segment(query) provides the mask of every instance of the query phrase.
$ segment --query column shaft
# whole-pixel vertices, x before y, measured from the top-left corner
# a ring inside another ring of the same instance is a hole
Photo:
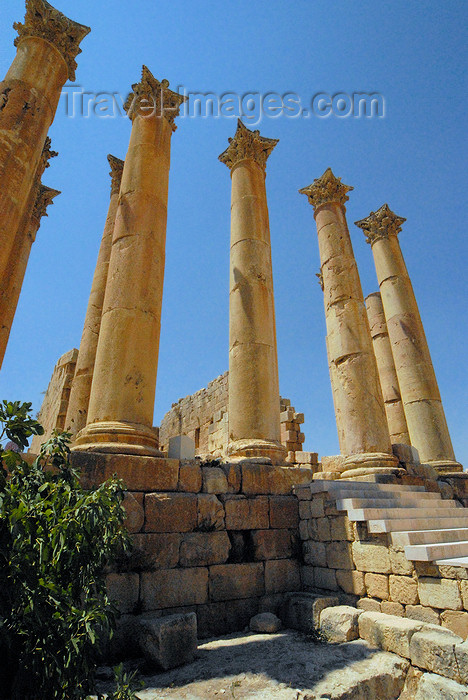
[[[152,429],[156,383],[165,257],[165,247],[171,134],[174,128],[173,122],[183,98],[167,89],[168,81],[158,82],[144,66],[141,83],[135,84],[127,106],[132,122],[130,142],[123,170],[98,343],[88,411],[87,427],[76,436],[74,449],[159,455],[156,432]],[[150,100],[156,103],[150,113],[142,107]]]
[[[346,192],[353,188],[342,184],[328,168],[323,176],[300,192],[308,195],[310,203],[314,206],[323,279],[328,351],[332,377],[335,384],[334,390],[336,418],[342,453],[346,458],[342,478],[377,472],[384,473],[395,468],[399,461],[393,456],[382,395],[360,280],[346,221],[344,202],[348,199]]]
[[[380,293],[374,293],[366,297],[366,305],[374,351],[377,363],[389,430],[392,444],[411,444],[403,405],[389,337]]]
[[[269,222],[265,183],[265,162],[277,141],[260,137],[258,132],[251,132],[240,121],[235,137],[231,139],[229,147],[219,158],[230,167],[232,182],[231,215],[229,379],[229,437],[228,454],[235,457],[250,457],[266,459],[276,463],[283,463],[287,452],[281,444],[280,421],[280,406],[273,283]],[[262,150],[262,157],[258,159],[255,144]]]
[[[90,396],[100,330],[104,299],[108,274],[114,228],[119,199],[119,194],[124,162],[109,154],[108,158],[111,168],[111,193],[109,206],[99,251],[95,270],[81,339],[75,373],[72,384],[65,425],[67,430],[74,436],[86,426]]]

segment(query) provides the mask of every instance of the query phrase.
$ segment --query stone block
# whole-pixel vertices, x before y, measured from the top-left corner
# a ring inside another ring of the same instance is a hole
[[[315,518],[322,518],[325,516],[324,503],[324,499],[323,494],[319,494],[313,496],[311,501],[309,502],[310,506],[310,516],[308,517]]]
[[[156,617],[148,615],[140,616],[138,620],[139,626],[138,642],[145,659],[148,670],[158,669],[167,670],[193,661],[197,648],[197,619],[195,613],[191,613],[172,615],[164,617]]]
[[[326,544],[319,542],[308,541],[303,543],[303,554],[304,560],[306,564],[310,564],[314,566],[327,567]]]
[[[153,492],[158,491],[176,491],[179,477],[179,460],[165,458],[91,452],[71,452],[71,464],[81,471],[80,481],[85,488],[96,487],[115,474],[124,481],[125,488],[131,491]]]
[[[457,610],[461,610],[463,605],[457,580],[426,578],[419,578],[418,585],[419,598],[422,605],[443,609]]]
[[[439,627],[425,626],[425,628],[413,635],[410,645],[410,656],[412,664],[419,667],[458,681],[459,679],[459,671],[457,661],[455,655],[455,646],[463,641],[460,637],[446,629]]]
[[[463,604],[463,608],[468,611],[468,581],[461,581],[460,584],[460,589],[462,597]]]
[[[150,611],[181,606],[200,605],[208,602],[208,568],[196,567],[198,568],[174,569],[159,570],[152,572],[142,572],[141,577],[141,598],[143,610]]]
[[[134,546],[131,555],[131,559],[133,568],[141,570],[166,569],[177,566],[179,559],[179,551],[181,535],[177,533],[139,533],[132,537]]]
[[[133,492],[133,493],[126,491],[122,505],[126,512],[125,527],[131,533],[138,533],[142,528],[145,520],[143,502],[144,494],[141,492]]]
[[[193,493],[197,493],[201,491],[202,483],[202,477],[200,464],[195,462],[180,462],[179,475],[178,491]]]
[[[301,586],[300,567],[297,561],[290,559],[283,559],[281,560],[270,560],[265,562],[265,592],[267,595],[272,594],[300,590]]]
[[[270,528],[297,528],[299,524],[299,502],[295,496],[271,496],[269,499],[269,506]]]
[[[336,606],[340,603],[337,597],[329,596],[322,596],[311,593],[294,593],[286,596],[281,611],[281,615],[283,623],[287,628],[294,629],[307,633],[319,628],[320,622],[320,616],[323,610],[331,606]]]
[[[283,529],[278,529],[274,530],[256,530],[251,532],[251,542],[254,561],[260,561],[272,559],[284,559],[292,556],[294,540],[292,531]]]
[[[360,596],[364,596],[366,592],[364,577],[364,573],[354,570],[336,570],[336,580],[339,587],[346,593]]]
[[[310,539],[309,530],[309,523],[310,521],[305,520],[301,520],[299,523],[299,536],[302,541],[306,541]]]
[[[304,464],[318,466],[318,454],[316,453],[304,451],[296,451],[296,462],[299,464]]]
[[[468,641],[455,645],[455,654],[460,674],[460,679],[462,683],[468,684]],[[468,688],[467,690],[467,697],[468,695]]]
[[[463,639],[468,638],[468,612],[447,610],[441,613],[440,617],[442,626],[452,631]]]
[[[407,575],[411,576],[414,571],[414,567],[412,562],[407,559],[403,551],[399,551],[392,547],[389,547],[389,554],[392,573],[400,575]]]
[[[389,580],[390,594],[390,598],[392,601],[401,603],[407,605],[415,605],[419,604],[418,585],[417,580],[406,576],[390,575]]]
[[[190,460],[195,458],[195,444],[193,439],[186,435],[177,435],[169,439],[168,456],[170,459],[185,460]]]
[[[204,493],[217,494],[223,494],[228,493],[229,489],[227,478],[223,470],[219,467],[202,467],[202,489]]]
[[[316,518],[315,521],[311,521],[311,523],[314,523],[316,528],[316,538],[320,541],[330,541],[331,539],[330,523],[328,518],[324,517]],[[311,531],[311,526],[309,526],[309,534]]]
[[[215,601],[220,601],[236,599],[249,598],[265,594],[265,585],[264,568],[263,563],[242,563],[238,564],[228,564],[211,566],[209,570],[209,584],[210,600]]]
[[[236,464],[222,464],[221,468],[224,472],[227,480],[229,493],[239,493],[241,489],[241,477],[242,473],[240,465]]]
[[[357,608],[367,611],[372,612],[381,612],[381,601],[369,598],[360,598],[357,603]]]
[[[116,603],[120,613],[130,613],[134,611],[139,601],[139,574],[135,573],[111,573],[106,576],[106,587],[109,598]]]
[[[215,530],[220,531],[225,529],[225,511],[222,502],[213,494],[199,494],[197,498],[197,530],[207,532]]]
[[[226,531],[220,532],[200,532],[188,533],[182,536],[182,540],[180,548],[180,557],[179,562],[182,567],[191,567],[206,566],[225,563],[228,559],[231,547],[230,539]]]
[[[242,492],[247,495],[267,494],[270,495],[291,494],[293,485],[311,482],[313,471],[307,468],[291,467],[286,468],[266,465],[247,463],[241,464],[242,474]]]
[[[381,606],[381,612],[390,615],[401,617],[405,617],[405,609],[403,605],[399,603],[395,602],[386,601],[382,601]]]
[[[145,495],[145,514],[146,518],[145,527],[145,532],[187,532],[195,529],[197,525],[197,496],[194,494],[182,493],[150,493]]]
[[[314,567],[314,581],[317,588],[334,591],[338,591],[338,587],[335,570],[326,568],[318,567]]]
[[[343,465],[344,461],[344,457],[340,455],[333,455],[329,456],[322,456],[321,460],[322,468],[322,472],[336,472],[341,473],[344,469]]]
[[[326,546],[327,556],[327,566],[332,569],[354,569],[354,565],[351,546],[348,542],[342,541],[328,542]]]
[[[339,516],[335,517],[330,517],[330,525],[331,539],[341,541],[349,541],[351,542],[355,540],[352,523],[346,516]]]
[[[460,580],[468,580],[468,569],[466,568],[452,566],[440,565],[438,566],[441,578],[450,578]]]
[[[431,577],[440,578],[440,574],[439,567],[431,562],[415,561],[414,566],[416,573],[418,577]]]
[[[262,612],[251,618],[249,625],[250,631],[260,633],[268,633],[270,634],[278,632],[282,626],[281,620],[274,614],[270,612]]]
[[[391,566],[388,548],[382,544],[363,543],[359,542],[353,542],[352,547],[354,562],[357,569],[361,571],[387,574],[391,574]]]
[[[383,600],[387,600],[389,596],[389,589],[388,576],[383,574],[365,573],[365,582],[367,593],[369,597],[377,598]]]
[[[357,609],[349,606],[339,605],[341,606],[329,607],[321,611],[320,618],[320,629],[329,643],[342,643],[351,641],[359,638],[358,620],[363,611]]]
[[[361,638],[364,639],[372,645],[387,651],[395,653],[406,658],[410,658],[410,648],[412,637],[424,627],[424,623],[399,617],[377,612],[364,612],[359,619],[359,633]]]
[[[406,605],[405,612],[407,618],[417,620],[424,622],[428,624],[439,625],[440,621],[439,613],[435,610],[433,608],[420,605]]]
[[[272,612],[277,615],[279,610],[283,602],[284,597],[282,593],[277,593],[263,596],[259,601],[259,605],[258,609],[260,613],[263,612]]]
[[[302,589],[306,591],[310,590],[310,589],[314,588],[314,566],[301,566],[301,573]]]
[[[424,673],[419,681],[416,692],[414,696],[414,700],[466,700],[468,697],[468,691],[466,687],[453,680],[430,673]]]
[[[263,496],[255,498],[248,498],[240,496],[235,496],[225,499],[226,527],[227,530],[262,529],[268,529],[269,525],[269,509],[268,498]]]

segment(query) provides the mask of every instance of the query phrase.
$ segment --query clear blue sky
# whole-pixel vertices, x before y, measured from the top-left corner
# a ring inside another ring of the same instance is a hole
[[[88,92],[126,92],[139,79],[142,62],[157,76],[192,91],[297,93],[304,103],[317,93],[379,92],[386,100],[385,118],[264,118],[259,125],[262,134],[281,140],[268,162],[267,180],[273,255],[281,393],[306,415],[306,448],[326,455],[339,452],[324,344],[325,327],[322,294],[316,280],[319,258],[312,207],[296,192],[330,167],[353,188],[348,205],[348,219],[365,295],[378,288],[370,248],[353,222],[386,203],[407,220],[400,239],[420,307],[457,457],[468,465],[466,275],[467,248],[466,145],[466,3],[456,0],[423,2],[359,0],[269,1],[170,0],[99,3],[88,0],[60,0],[56,6],[74,19],[92,27],[78,58],[77,82]],[[50,133],[58,155],[44,175],[44,183],[62,191],[43,221],[31,257],[0,380],[0,398],[31,400],[37,410],[57,357],[79,343],[92,278],[109,199],[108,152],[124,159],[131,126],[128,118],[67,118],[61,105]],[[216,160],[235,131],[235,118],[181,118],[172,142],[166,269],[155,419],[156,425],[174,401],[201,388],[228,368],[228,282],[230,203],[229,170]],[[24,2],[11,0],[1,6],[0,74],[4,75],[15,54],[13,22],[24,18]]]

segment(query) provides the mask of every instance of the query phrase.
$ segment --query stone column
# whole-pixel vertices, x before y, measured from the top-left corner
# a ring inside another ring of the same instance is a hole
[[[405,219],[396,216],[385,203],[381,208],[355,224],[363,230],[372,249],[392,351],[402,397],[411,444],[418,450],[421,462],[428,463],[440,472],[462,471],[462,466],[456,461],[445,417],[434,369],[414,293],[398,241],[398,234]]]
[[[334,392],[337,424],[341,451],[345,457],[343,478],[374,473],[392,473],[398,464],[398,459],[393,456],[375,357],[373,352],[367,316],[358,272],[345,216],[345,203],[348,199],[347,192],[354,188],[343,184],[328,168],[325,173],[309,186],[301,189],[299,193],[306,194],[313,208],[316,221],[323,279],[328,351],[332,377],[335,383]]]
[[[42,151],[33,186],[29,195],[26,208],[21,219],[20,225],[15,237],[4,274],[0,292],[0,369],[2,365],[19,298],[29,258],[31,248],[40,225],[40,217],[44,215],[47,207],[59,192],[41,185],[41,179],[45,170],[49,165],[49,160],[59,154],[51,149],[51,139],[47,137]]]
[[[366,297],[366,305],[374,352],[377,363],[389,430],[392,444],[411,444],[395,366],[380,293],[376,292]]]
[[[174,121],[185,98],[169,90],[167,81],[158,82],[144,65],[140,83],[134,85],[126,104],[127,113],[132,121],[130,142],[123,170],[98,343],[88,411],[87,425],[76,437],[74,449],[149,455],[159,455],[157,433],[152,427],[156,384],[163,286],[171,136],[175,128]]]
[[[15,42],[17,53],[0,89],[0,279],[4,277],[17,233],[26,210],[41,156],[42,148],[55,115],[62,88],[67,79],[75,80],[76,63],[75,58],[80,51],[79,44],[91,29],[70,20],[44,0],[26,0],[26,13],[24,23],[15,23],[14,28],[19,32]]]
[[[110,201],[94,274],[81,340],[74,378],[72,383],[70,397],[65,424],[67,430],[74,436],[86,426],[89,402],[97,348],[112,245],[113,234],[119,199],[119,194],[124,162],[111,155],[107,156],[111,170],[111,186]]]
[[[249,131],[239,119],[235,136],[229,140],[229,146],[218,158],[230,169],[232,184],[231,212],[229,381],[229,435],[228,454],[233,457],[257,458],[279,464],[285,461],[286,450],[281,443],[280,424],[280,405],[270,235],[265,182],[266,161],[278,141],[260,136],[259,131]]]

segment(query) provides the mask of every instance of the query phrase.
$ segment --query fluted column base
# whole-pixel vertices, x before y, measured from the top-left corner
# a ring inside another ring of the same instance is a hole
[[[427,461],[424,463],[432,467],[436,470],[438,474],[443,474],[458,473],[463,472],[463,466],[459,462],[451,460],[434,460],[430,461]]]
[[[162,456],[163,454],[159,449],[157,432],[153,428],[140,424],[121,421],[101,421],[88,425],[78,433],[72,447],[72,451],[88,451],[151,456]]]
[[[405,470],[400,468],[398,458],[392,454],[384,453],[362,453],[347,456],[344,461],[340,478],[347,479],[354,477],[376,474],[382,475],[404,473]]]
[[[275,465],[286,464],[285,459],[287,454],[287,450],[280,442],[258,439],[243,439],[229,443],[227,451],[228,456],[234,458],[238,457],[247,458],[265,458],[271,460],[271,463]]]

